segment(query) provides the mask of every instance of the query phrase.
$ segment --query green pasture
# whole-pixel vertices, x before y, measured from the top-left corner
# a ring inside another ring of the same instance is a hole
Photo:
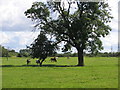
[[[50,58],[47,58],[45,62],[43,63],[43,67],[39,67],[35,62],[36,59],[32,59],[30,64],[27,67],[26,62],[27,58],[23,58],[11,57],[7,60],[6,58],[2,58],[2,65],[0,65],[2,68],[2,88],[117,88],[118,86],[118,58],[114,57],[85,57],[85,66],[83,67],[74,66],[77,65],[77,57],[72,57],[69,59],[65,58],[67,57],[62,57],[58,58],[57,62],[49,62]]]

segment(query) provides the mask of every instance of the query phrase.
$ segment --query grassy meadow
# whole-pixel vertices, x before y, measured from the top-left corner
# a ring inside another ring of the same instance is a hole
[[[72,57],[69,59],[65,58],[67,57],[62,57],[58,58],[57,62],[49,62],[50,58],[47,58],[45,62],[43,63],[43,67],[39,67],[35,62],[35,59],[31,59],[31,62],[27,67],[26,62],[27,58],[10,57],[8,60],[8,62],[6,58],[2,58],[2,67],[2,88],[117,88],[118,86],[118,58],[114,57],[85,57],[85,66],[83,67],[74,66],[77,65],[77,57]]]

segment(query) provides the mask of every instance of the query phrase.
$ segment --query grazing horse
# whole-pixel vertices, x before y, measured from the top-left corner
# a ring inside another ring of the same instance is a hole
[[[50,62],[57,62],[57,60],[55,56],[54,58],[49,59],[52,61]]]
[[[26,63],[27,61],[27,65],[31,62],[30,59],[27,59]]]
[[[36,60],[37,65],[40,64],[40,60]]]

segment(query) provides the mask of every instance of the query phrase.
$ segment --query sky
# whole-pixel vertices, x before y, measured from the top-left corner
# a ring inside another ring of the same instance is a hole
[[[13,49],[18,52],[21,49],[25,49],[26,47],[26,45],[30,45],[34,40],[38,36],[39,32],[31,32],[34,30],[33,25],[34,23],[29,19],[25,17],[24,12],[31,7],[32,3],[36,1],[36,0],[4,0],[0,0],[0,18],[1,16],[0,23],[0,45],[2,45],[6,47],[6,48]],[[118,49],[118,4],[119,0],[107,0],[112,10],[111,13],[112,14],[114,18],[113,18],[111,23],[109,24],[112,29],[112,30],[109,35],[104,38],[101,38],[102,42],[103,42],[104,50],[101,51],[104,52],[112,52],[110,51],[116,52]],[[38,1],[45,1],[43,0],[37,0]],[[73,49],[74,52],[77,52],[75,51],[77,50]]]

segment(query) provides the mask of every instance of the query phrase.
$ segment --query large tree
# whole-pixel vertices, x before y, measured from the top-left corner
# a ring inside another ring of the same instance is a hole
[[[88,50],[90,52],[95,53],[103,49],[102,43],[100,39],[100,37],[104,37],[110,33],[111,29],[107,23],[108,23],[111,21],[112,17],[110,13],[110,9],[107,3],[103,2],[80,2],[75,0],[74,2],[70,0],[57,2],[51,0],[46,3],[38,2],[34,2],[31,8],[26,11],[25,14],[28,18],[30,18],[36,23],[35,27],[38,29],[43,30],[46,34],[53,35],[54,39],[57,42],[55,43],[59,43],[63,41],[65,42],[64,49],[64,51],[68,51],[69,50],[73,47],[75,47],[78,52],[78,66],[84,66],[84,57],[83,52],[84,50]]]

